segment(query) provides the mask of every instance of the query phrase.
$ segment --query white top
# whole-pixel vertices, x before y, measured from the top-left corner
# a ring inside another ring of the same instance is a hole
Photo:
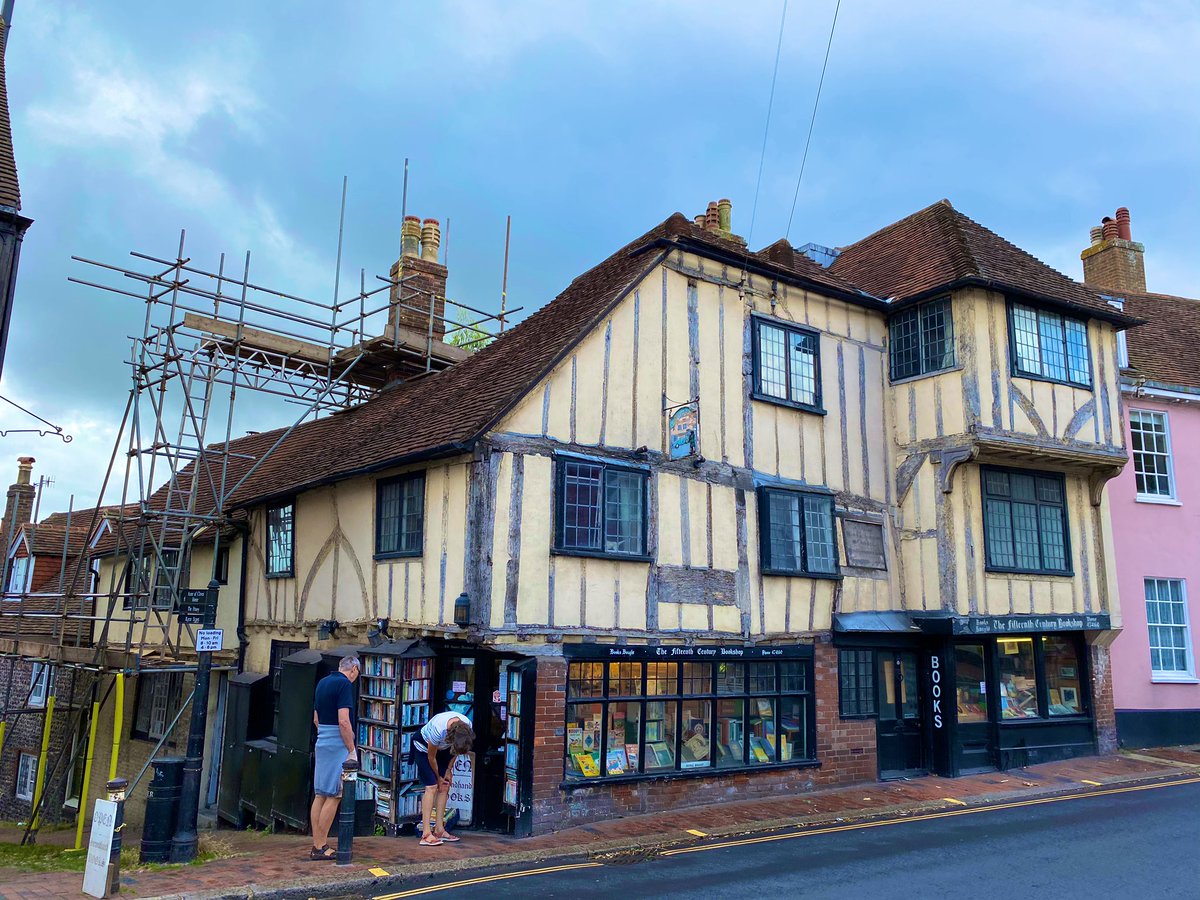
[[[434,715],[420,730],[420,740],[427,748],[431,746],[438,750],[447,748],[449,744],[447,737],[447,733],[450,723],[456,720],[460,720],[470,725],[470,720],[465,716],[456,712],[445,712]]]

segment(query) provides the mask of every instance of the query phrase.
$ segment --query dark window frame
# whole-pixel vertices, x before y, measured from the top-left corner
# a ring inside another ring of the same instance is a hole
[[[1093,391],[1095,378],[1091,352],[1091,338],[1088,319],[1034,304],[1009,299],[1007,306],[1009,341],[1010,375],[1062,385],[1082,390]],[[1041,321],[1043,316],[1057,317],[1062,329],[1062,357],[1067,377],[1063,379],[1021,368],[1017,345],[1016,312],[1018,307],[1030,310],[1037,316],[1039,345],[1038,362],[1041,368],[1045,369],[1044,354],[1041,344]],[[1088,374],[1087,382],[1072,381],[1067,322],[1083,325]]]
[[[1069,510],[1065,477],[1064,473],[988,465],[982,465],[980,469],[981,501],[981,514],[983,525],[985,571],[1006,574],[1031,574],[1056,577],[1074,577]],[[988,499],[1009,503],[1008,524],[1014,559],[1016,563],[1016,546],[1011,509],[1013,498],[996,496],[988,493],[987,472],[1001,472],[1010,476],[1014,474],[1055,480],[1060,484],[1061,502],[1044,501],[1036,496],[1036,482],[1035,480],[1035,499],[1016,501],[1035,505],[1040,510],[1036,519],[1037,526],[1039,563],[1045,563],[1045,546],[1040,511],[1043,506],[1060,509],[1062,517],[1063,552],[1065,569],[1036,568],[998,565],[992,562],[992,549],[988,523]]]
[[[837,538],[836,513],[833,494],[823,491],[807,490],[775,485],[761,485],[756,489],[758,509],[760,566],[761,574],[824,579],[843,579]],[[770,494],[791,494],[799,496],[801,524],[800,563],[799,568],[788,568],[778,565],[772,557],[771,542]],[[828,504],[833,572],[813,571],[809,569],[805,502],[806,498],[820,498]]]
[[[652,473],[646,468],[614,461],[559,455],[554,458],[554,528],[552,553],[557,555],[644,562],[654,561],[650,551],[649,514],[649,483]],[[566,511],[564,506],[566,499],[566,465],[571,464],[599,466],[602,470],[599,492],[600,515],[599,528],[601,546],[597,548],[565,546]],[[640,529],[641,553],[631,553],[604,550],[605,536],[607,532],[606,507],[606,478],[609,471],[638,476],[641,480],[641,518]]]
[[[752,388],[751,395],[753,399],[784,406],[819,415],[828,414],[823,404],[823,394],[821,360],[821,333],[816,329],[777,319],[755,314],[751,316],[752,326]],[[784,381],[788,394],[787,398],[774,397],[762,390],[762,371],[760,355],[760,330],[764,326],[777,328],[789,334],[813,339],[814,375],[814,401],[810,403],[792,399],[791,353],[784,353]]]
[[[224,543],[219,546],[217,553],[216,567],[216,579],[220,585],[228,585],[231,545],[228,543]]]
[[[989,684],[988,702],[995,712],[989,711],[989,722],[1004,728],[1017,728],[1030,725],[1081,721],[1095,716],[1095,702],[1092,694],[1090,660],[1087,650],[1088,645],[1079,632],[1023,632],[1025,633],[981,636],[970,641],[958,641],[954,643],[990,643]],[[1002,640],[1031,639],[1034,659],[1034,676],[1038,713],[1036,717],[1004,718],[1003,704],[1000,698],[1000,684],[1002,677],[1002,656],[999,645]],[[1078,697],[1081,712],[1073,714],[1050,714],[1049,684],[1046,672],[1044,638],[1063,638],[1070,641],[1075,651],[1080,689]]]
[[[877,707],[876,662],[874,648],[840,648],[838,654],[839,715],[841,719],[872,719],[878,717]],[[865,680],[861,668],[862,656],[866,661]],[[853,665],[853,679],[847,679],[847,675],[851,670],[849,663]],[[854,684],[848,685],[847,680],[853,680]]]
[[[265,578],[286,578],[295,577],[296,529],[296,507],[295,498],[291,498],[271,504],[266,508],[265,563]],[[272,547],[272,530],[280,523],[272,521],[272,516],[284,509],[291,509],[288,521],[289,539],[287,568],[275,570],[276,560]]]
[[[427,480],[425,470],[421,470],[383,479],[379,479],[376,483],[375,530],[375,559],[415,558],[423,556],[424,548]],[[420,481],[420,490],[419,531],[417,535],[417,547],[413,549],[399,549],[405,542],[405,533],[403,528],[407,513],[404,507],[405,491],[406,484]],[[400,491],[398,519],[396,533],[397,548],[382,547],[383,531],[383,491],[396,486]]]
[[[164,728],[169,730],[173,713],[177,711],[182,698],[182,672],[156,672],[147,669],[138,678],[136,694],[130,730],[130,739],[157,743],[162,736],[152,736],[148,729],[139,729],[138,724],[142,702],[151,702],[151,708],[147,713],[148,719],[153,717],[153,697],[147,694],[147,689],[152,686],[150,679],[166,679],[168,692],[164,722]],[[174,747],[178,743],[173,739],[174,729],[167,731],[166,745]]]
[[[896,313],[888,321],[889,369],[889,381],[896,383],[954,369],[958,364],[952,297],[944,296],[917,304]],[[896,327],[906,319],[911,319],[915,324],[916,371],[897,372],[897,354]],[[933,365],[928,357],[926,319],[936,312],[942,312],[944,317],[943,327],[945,332],[943,339],[949,349],[943,351],[941,364]]]
[[[567,768],[568,751],[567,736],[563,736],[563,789],[571,789],[600,784],[667,778],[672,779],[702,776],[723,776],[770,769],[815,767],[820,765],[817,751],[815,662],[812,656],[774,660],[729,661],[689,660],[685,663],[709,668],[708,691],[685,691],[684,662],[668,660],[632,661],[639,669],[640,693],[634,694],[613,693],[608,661],[573,659],[568,662],[564,722],[570,727],[573,706],[599,705],[601,709],[601,746],[595,750],[601,774],[590,778],[571,775]],[[751,741],[743,740],[743,757],[741,765],[718,766],[716,734],[719,701],[742,701],[742,734],[749,735],[749,720],[755,717],[750,705],[760,698],[773,701],[776,722],[783,720],[779,705],[785,700],[803,697],[805,710],[804,737],[806,756],[782,761],[778,760],[781,734],[775,736],[775,758],[769,762],[750,763]],[[611,776],[604,774],[608,745],[609,703],[639,703],[638,741],[639,755],[637,772]],[[646,768],[646,705],[652,702],[674,703],[675,727],[673,755],[675,768]],[[682,725],[684,703],[707,702],[710,751],[707,765],[683,768],[680,761],[685,732]],[[757,676],[749,669],[743,669],[743,685],[740,691],[721,690],[717,675],[722,665],[773,666],[773,689],[758,689],[752,683]],[[599,695],[572,695],[573,669],[581,666],[599,666],[602,685]],[[649,667],[656,664],[675,665],[674,690],[664,693],[648,693]],[[804,684],[803,690],[784,689],[784,676],[779,664],[800,665]]]

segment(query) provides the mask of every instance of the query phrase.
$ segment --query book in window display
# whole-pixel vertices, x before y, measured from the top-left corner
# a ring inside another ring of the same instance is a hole
[[[628,760],[626,752],[622,747],[618,749],[610,749],[607,754],[606,761],[606,773],[609,775],[621,775],[625,774],[628,767]]]

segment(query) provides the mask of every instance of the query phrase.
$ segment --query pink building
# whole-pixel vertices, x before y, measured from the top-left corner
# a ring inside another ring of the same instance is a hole
[[[1082,255],[1087,285],[1106,291],[1129,313],[1148,322],[1127,332],[1121,349],[1123,415],[1131,461],[1109,486],[1123,626],[1111,649],[1114,698],[1119,741],[1125,746],[1141,747],[1200,742],[1200,687],[1196,658],[1200,611],[1200,438],[1200,300],[1145,292],[1143,245],[1130,239],[1128,210],[1118,210],[1117,218],[1092,231],[1092,244]]]

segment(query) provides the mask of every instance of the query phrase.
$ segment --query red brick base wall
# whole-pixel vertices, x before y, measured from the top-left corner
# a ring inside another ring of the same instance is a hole
[[[1118,746],[1114,704],[1110,653],[1108,647],[1096,645],[1090,646],[1093,700],[1093,711],[1098,749],[1101,754],[1116,752]]]
[[[589,785],[563,791],[565,734],[566,661],[556,658],[538,660],[533,782],[534,832],[538,833],[609,818],[789,792],[798,793],[829,785],[873,781],[877,778],[874,720],[842,720],[839,715],[835,648],[827,644],[817,644],[815,657],[818,766],[683,777],[664,777],[630,783]]]

